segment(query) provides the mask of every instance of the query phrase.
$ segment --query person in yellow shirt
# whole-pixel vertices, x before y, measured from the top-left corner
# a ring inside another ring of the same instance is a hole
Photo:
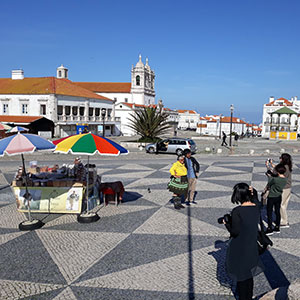
[[[181,197],[182,195],[186,196],[188,188],[187,170],[185,166],[184,160],[184,156],[179,156],[177,160],[178,161],[174,163],[169,171],[171,174],[171,179],[168,185],[168,187],[169,191],[173,192],[174,208],[177,209],[184,208],[184,207],[181,203]]]

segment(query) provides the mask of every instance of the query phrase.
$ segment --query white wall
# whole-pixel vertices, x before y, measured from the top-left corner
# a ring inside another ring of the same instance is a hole
[[[201,132],[209,135],[219,136],[221,129],[221,135],[223,131],[228,135],[230,134],[230,123],[224,123],[222,122],[221,124],[217,122],[207,122],[207,128],[201,128]],[[235,132],[239,134],[240,136],[242,133],[242,132],[246,133],[246,124],[236,123],[232,123],[232,132]],[[198,128],[198,132],[200,132],[200,128]]]
[[[197,129],[197,124],[199,123],[200,119],[200,114],[192,114],[187,112],[185,113],[180,113],[178,114],[179,118],[179,122],[178,127],[181,129],[191,128],[192,129]]]
[[[97,94],[108,98],[112,100],[115,100],[116,97],[116,103],[126,102],[126,98],[128,99],[128,103],[133,103],[132,98],[132,94],[130,93],[95,93]]]
[[[46,115],[43,116],[54,121],[56,118],[56,101],[54,95],[14,95],[8,94],[10,95],[0,95],[0,115],[4,115],[2,114],[9,115],[40,116],[40,105],[42,104],[46,105]],[[22,114],[22,104],[28,104],[27,114]],[[8,104],[8,112],[6,113],[3,112],[3,104]]]

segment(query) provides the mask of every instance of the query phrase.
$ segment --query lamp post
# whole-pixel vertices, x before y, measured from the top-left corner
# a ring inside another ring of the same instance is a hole
[[[224,115],[220,114],[219,117],[219,137],[221,140],[221,128],[222,124],[221,126],[222,119],[222,116]]]
[[[101,113],[103,124],[102,136],[105,137],[105,120],[106,112],[106,108],[102,108],[101,111]]]
[[[231,113],[230,124],[230,148],[232,145],[232,120],[234,108],[233,104],[231,104],[230,109]]]

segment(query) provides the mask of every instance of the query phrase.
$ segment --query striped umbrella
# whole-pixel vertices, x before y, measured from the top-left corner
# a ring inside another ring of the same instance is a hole
[[[127,154],[130,152],[118,144],[104,137],[99,136],[91,133],[87,133],[85,134],[80,134],[67,137],[53,141],[53,144],[57,146],[55,152],[76,154],[87,155],[91,156],[97,153],[100,155],[108,155],[117,156],[121,154]]]
[[[27,175],[25,167],[25,163],[23,154],[28,153],[32,153],[37,150],[54,150],[56,146],[47,140],[37,135],[31,134],[21,134],[19,131],[18,134],[14,135],[0,140],[0,156],[4,156],[6,154],[10,156],[15,155],[21,154],[24,173],[25,179],[26,195],[28,202],[27,201],[29,221],[27,225],[26,221],[21,223],[18,227],[22,230],[28,230],[26,226],[37,226],[37,224],[40,228],[43,224],[40,220],[32,220],[31,216],[30,205],[30,199],[31,201],[30,195],[28,191],[27,179]]]
[[[22,155],[26,153],[32,153],[37,150],[55,150],[55,145],[42,137],[32,134],[23,134],[19,133],[6,138],[0,140],[0,156],[4,156],[5,153],[10,156],[15,155],[21,154]]]
[[[16,126],[7,131],[7,133],[16,133],[20,132],[29,131],[29,129],[24,127],[18,126]]]
[[[94,155],[97,153],[100,155],[106,155],[117,156],[121,154],[127,154],[130,152],[118,144],[104,137],[99,136],[91,133],[82,134],[74,135],[64,138],[53,141],[53,144],[57,146],[55,152],[63,153],[68,154],[66,153],[71,153],[77,155],[88,155],[88,165],[89,163],[89,156]],[[89,195],[88,189],[89,185],[89,174],[87,171],[87,190],[86,194]],[[88,206],[88,198],[87,201],[87,212],[89,211]]]
[[[0,123],[0,130],[10,130],[12,127],[6,124]]]

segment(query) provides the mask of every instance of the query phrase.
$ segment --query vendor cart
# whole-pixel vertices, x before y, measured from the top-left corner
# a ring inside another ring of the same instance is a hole
[[[31,174],[27,183],[27,187],[28,191],[31,196],[30,207],[32,213],[58,213],[79,214],[85,210],[87,198],[86,192],[89,191],[88,201],[89,201],[88,207],[92,208],[100,204],[99,194],[97,186],[100,184],[101,178],[97,177],[96,168],[89,167],[89,187],[87,190],[87,182],[79,182],[72,178],[57,176],[58,174],[45,172],[33,174]],[[22,179],[17,180],[13,180],[11,187],[16,198],[17,208],[20,212],[27,212],[28,208],[28,202],[25,196],[26,192],[26,187]]]

